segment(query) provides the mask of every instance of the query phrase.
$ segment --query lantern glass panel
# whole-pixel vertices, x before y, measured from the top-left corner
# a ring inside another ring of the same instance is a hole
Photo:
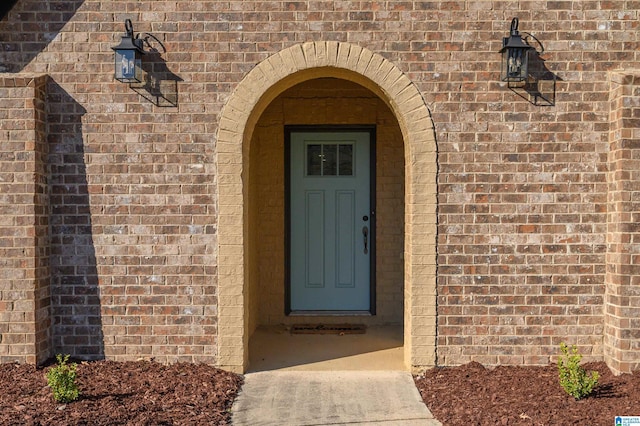
[[[142,75],[141,58],[139,54],[136,50],[116,50],[115,55],[115,78],[121,82],[130,83],[142,82]]]
[[[503,59],[502,63],[503,71],[503,81],[519,82],[527,80],[528,70],[529,48],[508,47],[503,50]]]

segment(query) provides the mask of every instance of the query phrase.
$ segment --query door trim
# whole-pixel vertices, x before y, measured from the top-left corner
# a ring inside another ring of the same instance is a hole
[[[285,316],[295,315],[299,316],[306,315],[317,316],[321,314],[328,315],[353,315],[362,316],[363,314],[376,315],[376,214],[375,210],[376,202],[376,125],[285,125],[284,129],[285,141],[284,151],[285,177],[284,181],[285,201],[285,238]],[[291,201],[290,160],[291,134],[298,132],[316,133],[351,132],[369,133],[370,165],[370,180],[369,184],[370,200],[369,214],[370,220],[370,261],[369,265],[370,273],[370,309],[366,311],[331,311],[292,311],[291,306],[291,220],[290,205]]]

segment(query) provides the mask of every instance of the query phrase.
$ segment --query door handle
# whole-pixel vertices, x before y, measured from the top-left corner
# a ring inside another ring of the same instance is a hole
[[[368,254],[368,228],[369,227],[365,226],[362,228],[362,232],[364,241],[364,254]]]

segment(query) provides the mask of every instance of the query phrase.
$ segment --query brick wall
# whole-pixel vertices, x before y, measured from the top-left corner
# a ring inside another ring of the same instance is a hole
[[[50,346],[49,249],[48,233],[49,215],[46,163],[47,146],[45,136],[45,99],[44,92],[46,77],[0,76],[0,173],[0,362],[18,361],[36,363],[48,359]]]
[[[418,88],[432,113],[438,146],[438,363],[451,364],[475,360],[487,363],[545,363],[554,357],[561,341],[578,344],[586,358],[601,359],[606,347],[629,341],[628,355],[638,342],[634,331],[603,342],[605,323],[612,336],[628,324],[614,310],[624,306],[630,316],[639,302],[630,296],[627,307],[604,288],[618,283],[618,275],[629,277],[628,294],[637,294],[631,260],[625,264],[612,239],[625,234],[615,221],[619,214],[637,215],[637,202],[624,203],[609,192],[624,190],[608,180],[611,165],[625,167],[609,149],[619,143],[610,137],[610,104],[634,95],[616,95],[611,103],[609,71],[640,67],[638,1],[319,1],[297,2],[265,1],[62,1],[40,2],[21,0],[0,24],[0,65],[5,72],[48,73],[48,129],[51,206],[51,285],[53,349],[80,356],[125,359],[151,355],[163,360],[217,360],[217,206],[215,158],[219,113],[243,77],[261,61],[283,49],[305,41],[328,40],[352,43],[380,54],[404,72]],[[162,63],[178,77],[178,107],[159,108],[113,79],[111,46],[118,43],[124,18],[131,18],[136,31],[152,31],[167,47]],[[541,88],[553,105],[534,105],[530,93],[510,90],[498,80],[501,41],[513,16],[519,16],[521,32],[532,32],[547,49],[537,64],[540,78],[557,77],[554,97],[548,79]],[[609,359],[633,363],[638,361],[608,348]],[[637,193],[638,180],[628,180],[627,194]],[[602,316],[606,294],[608,302],[609,316]],[[635,144],[637,133],[627,138]]]

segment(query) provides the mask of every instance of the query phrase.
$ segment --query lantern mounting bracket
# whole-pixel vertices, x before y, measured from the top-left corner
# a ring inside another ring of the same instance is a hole
[[[532,34],[528,32],[522,32],[522,34],[526,34],[526,37],[524,37],[524,42],[528,44],[529,44],[527,40],[529,37],[533,39],[539,47],[540,51],[534,48],[536,54],[541,55],[543,54],[545,50],[543,45],[539,39]]]
[[[145,45],[146,44],[149,49],[153,52],[155,52],[166,53],[167,51],[163,43],[154,35],[150,33],[145,32],[143,38],[141,38],[141,39]],[[162,49],[162,51],[160,51],[152,45],[149,41],[150,38],[154,40]],[[140,34],[138,34],[139,38]]]

